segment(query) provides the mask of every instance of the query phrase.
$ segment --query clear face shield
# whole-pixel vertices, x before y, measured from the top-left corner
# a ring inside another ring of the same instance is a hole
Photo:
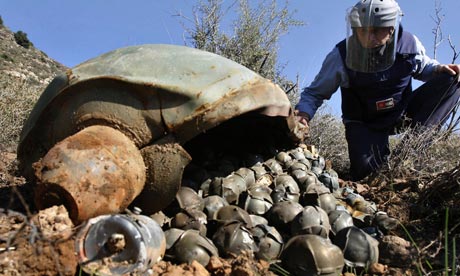
[[[347,50],[346,57],[346,64],[348,68],[355,71],[367,73],[373,73],[383,71],[391,67],[395,61],[396,53],[396,46],[400,21],[401,17],[399,12],[394,12],[385,14],[385,10],[370,6],[366,8],[356,7],[351,8],[347,14],[347,31],[346,46]]]

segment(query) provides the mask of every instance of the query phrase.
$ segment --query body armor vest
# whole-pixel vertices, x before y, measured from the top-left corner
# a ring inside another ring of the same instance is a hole
[[[347,120],[361,121],[373,128],[382,129],[392,127],[401,116],[408,104],[408,97],[412,91],[412,74],[415,68],[416,42],[412,34],[404,32],[401,27],[398,38],[395,63],[388,69],[380,72],[372,73],[364,73],[351,70],[345,66],[349,79],[349,88],[341,87],[343,119]],[[345,65],[346,51],[346,39],[337,44],[343,62]]]

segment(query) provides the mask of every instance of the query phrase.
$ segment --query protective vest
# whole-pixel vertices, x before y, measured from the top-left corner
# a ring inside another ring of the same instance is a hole
[[[412,91],[412,74],[415,69],[416,41],[412,34],[404,31],[400,28],[398,37],[395,62],[390,68],[382,72],[370,73],[365,73],[353,71],[346,67],[345,59],[346,57],[346,39],[336,45],[338,48],[349,78],[349,88],[341,87],[342,103],[342,111],[345,121],[349,120],[365,122],[369,127],[379,129],[390,128],[398,121],[408,104],[408,98]]]

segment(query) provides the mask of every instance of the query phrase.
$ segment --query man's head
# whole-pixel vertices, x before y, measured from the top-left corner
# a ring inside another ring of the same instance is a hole
[[[376,48],[380,46],[385,45],[392,37],[395,30],[394,27],[358,27],[354,30],[360,43],[363,48]]]
[[[361,0],[350,9],[347,14],[347,66],[351,69],[363,72],[373,72],[382,71],[389,68],[393,64],[395,57],[395,52],[396,38],[398,33],[400,20],[402,12],[396,1],[392,0]]]

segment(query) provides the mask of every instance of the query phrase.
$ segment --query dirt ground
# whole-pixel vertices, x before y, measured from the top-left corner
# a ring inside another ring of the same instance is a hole
[[[421,189],[419,180],[401,180],[391,185],[380,179],[371,179],[367,185],[343,181],[339,184],[352,187],[367,199],[376,203],[378,210],[384,211],[401,222],[401,226],[386,234],[379,245],[379,265],[372,267],[369,274],[384,275],[441,275],[445,268],[446,252],[448,264],[456,263],[456,272],[460,274],[459,263],[459,245],[453,250],[453,243],[460,233],[460,190],[459,186],[460,174],[458,170],[438,176],[429,182]],[[74,246],[74,233],[79,229],[72,224],[64,207],[57,206],[37,212],[32,205],[32,194],[22,177],[15,175],[16,163],[16,154],[10,150],[2,150],[0,154],[0,245],[0,275],[85,275],[79,268]],[[285,274],[278,265],[256,260],[249,254],[241,254],[233,258],[225,259],[213,257],[208,265],[204,267],[198,263],[176,265],[162,260],[153,266],[150,272],[154,275],[238,275],[245,276]],[[447,242],[449,250],[444,250]],[[446,228],[448,238],[445,240]],[[460,275],[450,271],[452,275]]]

